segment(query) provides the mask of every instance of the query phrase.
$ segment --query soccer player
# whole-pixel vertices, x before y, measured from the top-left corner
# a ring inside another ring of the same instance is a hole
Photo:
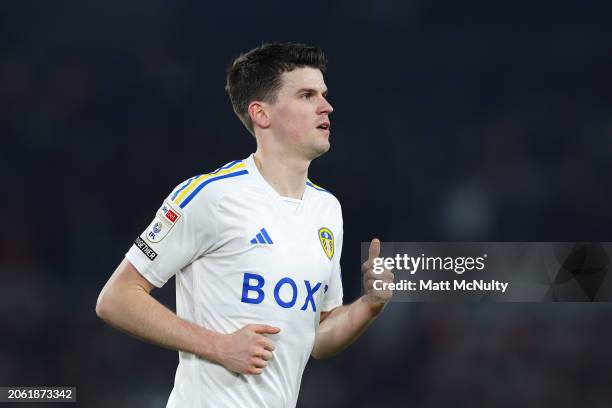
[[[393,273],[373,274],[373,260],[380,253],[380,241],[372,240],[368,261],[362,267],[365,295],[352,304],[344,306],[340,269],[343,229],[340,204],[332,194],[307,179],[309,163],[329,150],[331,104],[327,100],[327,89],[323,78],[327,60],[319,48],[289,43],[263,45],[239,56],[229,67],[226,86],[235,112],[257,141],[257,151],[246,159],[233,161],[209,173],[193,177],[178,185],[165,199],[148,228],[139,236],[101,292],[96,307],[97,314],[108,323],[146,341],[179,351],[179,363],[167,407],[292,407],[296,405],[303,370],[310,356],[319,359],[336,354],[355,340],[383,309],[392,293],[373,290],[373,280],[393,281]],[[162,286],[174,275],[176,279],[176,315],[149,295],[153,288]]]

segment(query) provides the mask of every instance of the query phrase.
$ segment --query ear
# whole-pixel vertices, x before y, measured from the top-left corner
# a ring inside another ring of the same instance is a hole
[[[248,112],[253,124],[261,128],[268,128],[270,125],[270,117],[267,104],[264,102],[258,101],[254,101],[249,104],[248,108]]]

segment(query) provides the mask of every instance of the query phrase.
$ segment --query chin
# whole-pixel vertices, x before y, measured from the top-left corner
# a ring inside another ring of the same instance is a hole
[[[314,145],[313,152],[313,159],[321,156],[329,151],[330,147],[330,143],[326,141],[326,143],[315,146]]]

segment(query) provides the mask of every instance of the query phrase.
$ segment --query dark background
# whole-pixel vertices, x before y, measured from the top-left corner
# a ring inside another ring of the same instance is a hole
[[[113,0],[109,1],[7,1],[0,4],[0,175],[3,187],[0,235],[0,385],[77,385],[80,407],[164,407],[173,382],[178,353],[147,345],[107,326],[94,315],[96,296],[135,238],[147,225],[163,199],[178,182],[247,155],[255,149],[254,141],[234,115],[224,89],[225,69],[232,57],[266,41],[298,41],[322,46],[329,58],[327,81],[333,106],[331,152],[312,163],[310,178],[334,193],[343,204],[345,230],[343,269],[346,302],[360,296],[359,243],[376,236],[386,241],[488,240],[493,241],[609,241],[612,218],[610,180],[612,145],[611,6],[588,1],[562,2],[353,1],[282,3]],[[394,303],[356,344],[332,360],[309,363],[303,378],[299,407],[403,406],[424,407],[611,406],[612,309],[606,304],[408,304]],[[173,281],[155,293],[168,306],[174,303]]]

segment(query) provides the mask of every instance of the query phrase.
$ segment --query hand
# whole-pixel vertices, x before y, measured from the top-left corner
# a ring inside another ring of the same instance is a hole
[[[391,270],[385,268],[381,274],[374,273],[374,259],[379,257],[380,253],[380,241],[376,238],[371,241],[368,253],[368,260],[362,264],[363,282],[364,290],[365,294],[364,297],[367,301],[382,305],[386,304],[391,298],[394,292],[383,285],[394,281],[394,275]],[[376,285],[379,289],[378,291],[374,287],[374,282],[378,280],[379,281]]]
[[[263,334],[276,334],[280,332],[279,328],[266,325],[252,324],[244,327],[231,334],[224,336],[219,348],[219,355],[218,362],[222,364],[226,369],[242,374],[261,374],[272,357],[272,352],[275,348],[273,342]]]

